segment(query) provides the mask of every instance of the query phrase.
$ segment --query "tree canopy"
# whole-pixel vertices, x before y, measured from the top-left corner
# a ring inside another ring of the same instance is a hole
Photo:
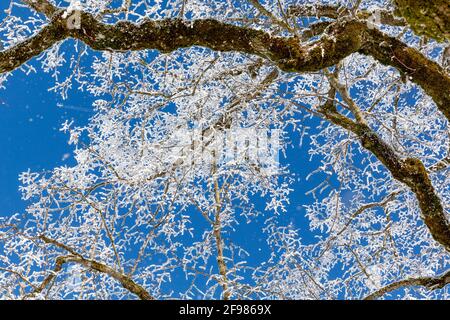
[[[62,126],[74,148],[76,164],[42,172],[25,172],[20,176],[23,199],[30,202],[26,212],[3,217],[0,221],[0,297],[10,299],[115,298],[164,299],[168,298],[277,299],[449,298],[450,276],[450,89],[449,2],[445,0],[331,0],[309,1],[279,0],[155,0],[91,1],[11,0],[0,24],[0,87],[8,91],[8,79],[39,71],[53,74],[55,90],[63,101],[68,95],[87,94],[95,98],[93,115],[85,127],[68,120]],[[292,149],[309,154],[304,183],[310,185],[302,209],[295,213],[285,211],[293,197]],[[256,228],[263,252],[243,240],[250,228]],[[285,216],[301,215],[308,220],[301,226],[286,222]]]

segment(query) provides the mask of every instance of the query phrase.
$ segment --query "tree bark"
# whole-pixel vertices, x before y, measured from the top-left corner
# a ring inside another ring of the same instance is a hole
[[[397,9],[397,13],[405,19],[411,28],[416,34],[430,37],[438,41],[450,40],[450,2],[447,0],[394,0]]]
[[[202,46],[217,51],[233,51],[258,55],[272,61],[282,70],[288,72],[315,72],[334,65],[346,57],[357,52],[371,56],[384,64],[392,66],[408,76],[410,80],[419,85],[435,102],[440,111],[450,120],[450,77],[440,65],[428,59],[419,52],[396,39],[388,36],[377,30],[368,28],[365,23],[355,20],[338,21],[329,26],[326,33],[318,40],[311,43],[302,44],[296,37],[275,37],[263,31],[232,25],[211,19],[191,21],[185,21],[178,19],[169,19],[157,21],[147,21],[137,25],[130,22],[120,22],[114,25],[102,23],[90,14],[81,12],[81,28],[77,29],[67,27],[67,20],[63,18],[62,13],[59,11],[53,15],[52,21],[37,34],[24,42],[0,52],[0,73],[12,71],[58,42],[71,37],[82,41],[93,49],[101,51],[121,51],[155,49],[165,52],[171,52],[179,48]]]
[[[388,285],[376,291],[364,298],[364,300],[374,300],[382,297],[382,296],[395,290],[410,286],[421,286],[431,290],[441,289],[448,284],[450,284],[450,271],[448,271],[443,274],[439,276],[435,277],[427,277],[411,278],[395,282]]]

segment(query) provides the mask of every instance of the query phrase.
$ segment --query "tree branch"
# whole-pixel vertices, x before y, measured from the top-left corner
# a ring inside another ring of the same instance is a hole
[[[136,283],[129,277],[102,263],[89,259],[84,258],[73,249],[55,240],[42,235],[37,238],[41,239],[45,243],[54,245],[67,251],[72,254],[67,256],[61,256],[57,258],[55,267],[50,275],[45,278],[39,287],[38,287],[30,294],[27,297],[33,296],[43,291],[56,276],[58,272],[62,270],[64,264],[69,263],[76,263],[81,265],[92,271],[95,271],[109,275],[120,283],[123,287],[143,300],[155,300],[155,298],[148,293],[143,287]]]
[[[378,19],[377,23],[394,26],[406,26],[406,22],[403,18],[395,16],[393,12],[380,9],[375,11],[363,10],[358,10],[355,14],[351,8],[329,5],[297,5],[289,7],[288,11],[288,15],[299,17],[305,16],[306,17],[311,17],[337,19],[340,17],[355,15],[357,19],[367,20],[373,17]]]
[[[450,271],[448,271],[440,276],[434,277],[427,277],[411,278],[404,280],[398,281],[390,284],[376,291],[364,298],[364,300],[372,300],[380,298],[384,295],[395,290],[406,287],[411,286],[421,286],[431,290],[441,289],[450,283]]]
[[[428,59],[418,51],[406,45],[399,40],[388,36],[376,29],[366,29],[367,39],[366,43],[362,46],[359,52],[363,54],[371,56],[383,64],[395,67],[399,72],[404,74],[412,81],[419,85],[429,96],[431,96],[439,109],[450,122],[450,78],[447,72],[438,64],[433,61]]]
[[[428,36],[438,41],[450,40],[450,4],[448,0],[394,0],[397,10],[397,14],[403,16],[409,25],[416,34]]]
[[[327,32],[316,42],[301,44],[296,37],[275,37],[263,31],[228,24],[215,20],[184,21],[179,19],[170,19],[144,22],[138,25],[128,22],[120,22],[114,25],[105,24],[95,19],[91,14],[81,12],[81,29],[69,28],[62,14],[55,14],[51,22],[36,35],[13,47],[0,52],[0,73],[12,71],[33,57],[41,53],[59,41],[72,37],[80,40],[95,50],[104,51],[119,51],[155,49],[165,52],[171,52],[179,48],[194,46],[204,46],[216,51],[233,51],[258,55],[274,62],[281,70],[289,72],[308,72],[317,71],[334,65],[352,53],[359,52],[373,57],[382,63],[389,65],[408,75],[410,79],[422,87],[427,94],[431,96],[445,116],[450,120],[450,78],[438,64],[424,57],[421,53],[397,40],[388,36],[377,30],[368,28],[366,24],[356,20],[335,22],[327,28]]]
[[[35,10],[35,11],[43,14],[50,18],[58,11],[58,8],[56,7],[47,0],[22,0],[23,4],[24,3]]]
[[[289,31],[293,31],[293,28],[290,26],[284,21],[279,19],[273,14],[264,7],[259,1],[260,0],[248,0],[261,14],[271,19],[272,22]]]
[[[360,115],[355,115],[356,121],[353,121],[339,113],[336,109],[326,104],[321,109],[321,113],[331,122],[355,134],[361,142],[362,146],[376,156],[379,161],[387,168],[395,179],[403,183],[410,188],[417,198],[424,222],[434,239],[450,252],[450,225],[440,199],[433,186],[423,163],[417,158],[412,158],[402,159],[391,146],[384,141],[376,132],[372,130]],[[331,82],[332,88],[340,93],[346,103],[354,104],[347,92],[347,90],[334,79]],[[354,113],[358,111],[357,106],[353,105],[351,108]]]

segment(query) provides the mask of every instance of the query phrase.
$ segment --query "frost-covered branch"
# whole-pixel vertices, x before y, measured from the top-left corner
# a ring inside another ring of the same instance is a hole
[[[408,158],[404,159],[374,131],[369,126],[364,119],[359,109],[354,102],[343,85],[339,83],[333,76],[329,76],[333,89],[339,92],[348,106],[355,116],[355,122],[341,114],[334,108],[329,105],[332,100],[330,100],[321,108],[322,112],[327,119],[333,123],[344,128],[353,133],[358,137],[363,147],[369,151],[381,161],[390,172],[394,178],[408,186],[414,193],[417,197],[424,221],[433,237],[438,242],[445,247],[447,251],[450,251],[450,223],[447,218],[445,210],[438,195],[433,186],[425,167],[420,159],[416,158]]]
[[[449,54],[445,44],[414,35],[404,19],[398,18],[386,1],[326,0],[293,12],[299,1],[218,1],[206,0],[149,2],[136,0],[106,1],[71,0],[67,8],[54,7],[64,1],[44,0],[12,0],[0,25],[3,49],[0,53],[0,87],[7,89],[9,73],[16,69],[49,72],[56,83],[52,89],[66,97],[86,95],[93,99],[91,118],[80,123],[76,117],[61,124],[73,149],[73,159],[46,172],[24,172],[20,176],[22,198],[29,202],[25,212],[0,219],[0,298],[89,299],[124,299],[135,295],[145,299],[313,299],[360,298],[387,285],[389,291],[408,277],[440,274],[449,262],[450,238],[448,216],[450,201],[448,120],[450,116],[449,77],[445,70]],[[398,290],[404,297],[447,298],[450,286],[442,286],[442,290],[414,290]],[[27,6],[38,13],[27,17],[23,8]],[[304,196],[298,194],[300,184],[310,189]],[[38,62],[28,65],[27,61],[39,55]],[[64,100],[57,107],[69,108]]]
[[[40,285],[36,287],[32,293],[27,295],[27,298],[34,296],[45,290],[63,268],[65,264],[72,263],[80,264],[81,265],[92,271],[104,273],[118,281],[123,287],[143,300],[154,300],[155,298],[148,293],[144,288],[135,282],[128,276],[115,270],[107,265],[91,259],[85,259],[73,249],[53,239],[43,236],[38,237],[45,243],[54,245],[71,253],[71,255],[65,256],[60,256],[56,258],[55,266],[50,275],[45,278]]]
[[[399,15],[403,16],[413,31],[420,35],[426,35],[439,41],[450,40],[450,3],[446,0],[394,0],[397,10],[396,10]]]
[[[450,271],[448,271],[443,274],[439,276],[433,277],[425,277],[411,278],[395,282],[392,283],[372,293],[363,299],[368,300],[374,300],[380,298],[384,295],[396,290],[401,289],[406,287],[417,286],[424,287],[430,290],[435,290],[444,288],[446,285],[450,284]]]
[[[106,265],[96,261],[82,258],[83,257],[68,255],[70,256],[61,256],[56,259],[55,266],[50,275],[48,275],[36,289],[30,294],[26,296],[27,299],[40,293],[48,287],[50,283],[54,280],[58,273],[58,272],[62,270],[64,265],[70,263],[75,263],[83,266],[92,271],[106,274],[118,281],[123,287],[143,300],[154,300],[155,298],[150,295],[144,288],[136,283],[129,277],[121,273]]]
[[[366,23],[355,20],[344,19],[329,26],[326,33],[317,41],[304,44],[294,37],[275,37],[264,31],[229,24],[213,19],[189,21],[177,19],[169,19],[157,21],[146,21],[138,25],[130,22],[120,22],[114,25],[99,22],[92,14],[80,12],[81,28],[69,28],[64,13],[56,15],[38,34],[0,53],[0,73],[12,71],[35,56],[50,48],[59,41],[72,37],[82,41],[95,50],[108,51],[118,51],[156,49],[162,52],[171,52],[179,48],[194,46],[203,46],[218,51],[234,51],[257,55],[271,60],[282,70],[290,72],[300,72],[317,71],[334,65],[351,54],[358,52],[374,57],[381,63],[395,67],[423,88],[434,100],[446,117],[450,120],[450,77],[438,64],[428,59],[415,49],[409,47],[400,41],[375,29],[368,28]]]
[[[393,12],[386,10],[379,9],[375,11],[361,10],[355,8],[356,10],[341,6],[329,5],[294,5],[289,7],[288,14],[297,17],[308,17],[310,16],[320,18],[324,17],[334,19],[348,15],[352,15],[362,20],[366,20],[372,18],[377,18],[379,23],[394,26],[405,26],[405,21],[400,17],[395,16]]]

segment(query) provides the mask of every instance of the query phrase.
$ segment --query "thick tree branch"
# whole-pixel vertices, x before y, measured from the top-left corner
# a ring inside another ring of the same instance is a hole
[[[104,24],[87,13],[81,13],[81,29],[69,28],[66,21],[60,14],[56,14],[51,22],[36,35],[25,41],[0,53],[0,73],[12,71],[33,57],[41,53],[59,41],[70,37],[79,39],[95,50],[125,51],[132,50],[157,49],[163,52],[170,52],[180,48],[195,46],[203,46],[218,51],[235,51],[257,55],[271,60],[282,70],[289,72],[306,72],[317,71],[334,65],[352,53],[359,52],[373,57],[383,63],[394,67],[406,74],[429,94],[446,117],[450,120],[450,78],[439,64],[429,60],[416,50],[376,30],[367,28],[366,24],[355,20],[337,22],[329,26],[326,33],[318,41],[302,44],[294,37],[275,37],[263,31],[228,24],[214,20],[198,20],[189,22],[177,19],[171,19],[156,21],[146,21],[139,25],[128,22],[120,22],[114,25]]]
[[[50,275],[48,275],[38,287],[30,294],[26,297],[31,297],[42,292],[53,280],[62,269],[64,264],[71,263],[76,263],[81,265],[92,271],[95,271],[106,274],[110,276],[119,282],[120,282],[123,287],[143,300],[155,300],[144,288],[137,284],[130,278],[116,271],[110,267],[96,261],[82,258],[83,257],[70,255],[68,256],[61,256],[56,259],[56,263],[54,268]]]
[[[299,17],[306,16],[304,17],[309,17],[313,16],[319,18],[324,18],[337,19],[341,17],[354,15],[357,18],[363,20],[373,19],[377,18],[377,23],[394,26],[405,26],[406,24],[403,18],[395,16],[393,12],[380,9],[376,11],[358,10],[355,14],[352,9],[340,6],[326,5],[297,5],[295,6],[291,6],[288,11],[288,15]]]
[[[177,19],[171,19],[155,21],[147,21],[139,25],[128,22],[120,22],[114,25],[105,24],[96,20],[93,16],[87,13],[81,13],[82,28],[78,29],[67,28],[65,19],[57,17],[37,35],[24,43],[0,53],[0,73],[11,71],[55,43],[63,39],[71,37],[81,40],[95,50],[127,51],[132,50],[157,49],[163,52],[170,52],[180,48],[195,46],[203,46],[218,51],[236,51],[258,55],[273,61],[284,71],[316,71],[334,64],[360,48],[361,40],[361,25],[356,22],[352,22],[336,25],[336,30],[330,30],[330,35],[324,37],[320,41],[302,46],[296,38],[273,37],[263,31],[231,25],[214,20],[199,20],[188,22]],[[30,48],[31,41],[36,48]],[[31,49],[31,52],[22,52]]]
[[[392,283],[376,291],[364,298],[364,300],[372,300],[380,298],[384,295],[398,289],[411,286],[421,286],[431,290],[441,289],[450,283],[450,271],[448,271],[440,276],[434,277],[427,277],[411,278]]]
[[[47,0],[22,0],[22,2],[23,2],[36,11],[45,15],[50,18],[58,11],[58,8],[57,8]]]
[[[0,73],[8,72],[20,67],[23,64],[32,58],[42,53],[46,50],[50,48],[59,41],[66,39],[67,37],[65,29],[58,25],[50,24],[42,29],[39,33],[32,37],[4,51],[0,52]]]
[[[45,243],[54,245],[69,252],[72,255],[65,256],[61,256],[56,259],[56,263],[52,273],[43,280],[43,281],[28,297],[37,295],[44,290],[56,276],[58,272],[62,270],[63,266],[68,263],[76,263],[81,265],[92,271],[94,271],[106,274],[118,281],[123,287],[143,300],[155,300],[155,298],[148,293],[143,287],[136,283],[129,277],[102,263],[89,259],[84,258],[73,249],[55,240],[43,235],[37,238],[41,239]]]
[[[366,20],[371,17],[376,18],[378,23],[394,26],[402,26],[409,25],[416,34],[428,36],[436,40],[441,41],[450,39],[450,3],[446,0],[394,0],[396,8],[395,12],[380,9],[375,11],[359,10],[352,12],[350,8],[331,5],[297,5],[289,7],[288,14],[299,17],[304,16],[309,16],[324,17],[334,19],[344,16],[354,14],[357,18]]]
[[[432,97],[440,110],[450,122],[450,78],[448,74],[441,66],[433,61],[428,59],[418,51],[406,45],[399,40],[388,36],[381,32],[375,29],[366,29],[367,37],[366,42],[359,51],[364,54],[371,56],[383,64],[394,67],[402,73],[406,75],[412,81],[419,85],[428,95]]]
[[[439,41],[450,40],[450,2],[447,0],[394,0],[397,9],[397,13],[405,18],[405,19],[414,32],[419,35],[425,35]]]
[[[433,238],[439,243],[448,251],[450,251],[450,224],[440,199],[433,186],[423,163],[418,158],[412,158],[402,159],[391,146],[384,141],[376,132],[371,129],[358,112],[357,105],[350,106],[351,111],[357,114],[354,121],[337,112],[336,108],[331,108],[329,104],[325,104],[321,109],[322,114],[331,122],[355,134],[361,142],[362,146],[376,156],[381,163],[387,168],[395,179],[403,183],[410,188],[412,192],[416,195],[425,225],[427,226]],[[338,91],[347,103],[354,104],[344,87],[334,79],[331,83],[334,90]]]

